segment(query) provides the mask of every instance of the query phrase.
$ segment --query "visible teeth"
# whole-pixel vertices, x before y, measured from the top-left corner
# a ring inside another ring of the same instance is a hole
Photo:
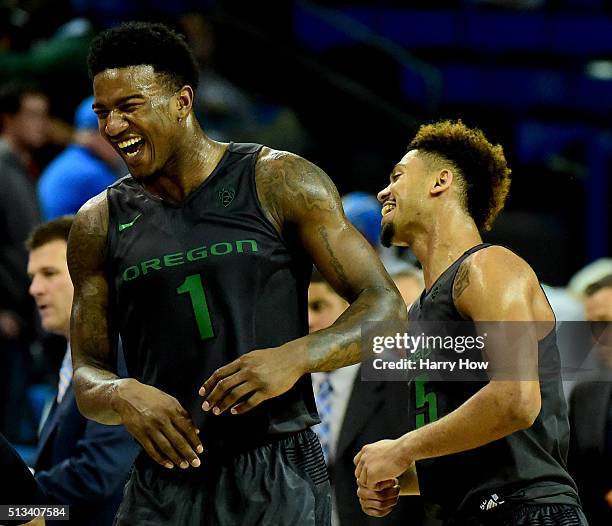
[[[388,203],[384,205],[381,211],[382,216],[383,216],[395,209],[395,204],[389,203]]]
[[[122,142],[118,143],[118,147],[122,149],[130,146],[136,143],[141,141],[141,137],[135,137]]]

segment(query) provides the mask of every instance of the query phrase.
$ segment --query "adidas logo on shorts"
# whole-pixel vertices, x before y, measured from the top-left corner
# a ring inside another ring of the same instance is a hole
[[[493,494],[487,499],[483,500],[483,502],[479,506],[482,511],[487,511],[497,507],[497,506],[502,504],[506,501],[500,500],[499,501],[499,496],[497,494]]]

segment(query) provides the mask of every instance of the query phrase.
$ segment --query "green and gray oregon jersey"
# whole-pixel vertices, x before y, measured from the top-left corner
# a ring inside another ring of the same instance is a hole
[[[280,236],[261,209],[255,186],[255,164],[262,145],[231,143],[216,169],[183,203],[172,205],[148,193],[129,175],[108,187],[109,221],[107,256],[111,298],[110,311],[122,339],[129,375],[174,396],[191,415],[207,449],[242,448],[266,442],[272,436],[302,430],[319,422],[309,375],[305,375],[286,393],[242,415],[212,415],[201,410],[203,398],[198,395],[199,386],[218,368],[253,350],[278,346],[308,333],[307,291],[312,263],[301,248]]]

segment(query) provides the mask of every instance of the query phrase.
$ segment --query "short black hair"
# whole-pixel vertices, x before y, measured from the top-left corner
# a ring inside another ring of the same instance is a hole
[[[195,92],[198,85],[198,68],[194,57],[183,36],[161,23],[139,22],[127,22],[102,32],[95,37],[91,44],[88,56],[88,65],[90,78],[107,69],[118,68],[141,65],[151,65],[156,73],[166,76],[175,91],[185,85],[190,85]]]
[[[586,297],[592,296],[601,290],[607,288],[612,288],[612,274],[610,274],[605,276],[599,280],[587,286],[584,293]]]

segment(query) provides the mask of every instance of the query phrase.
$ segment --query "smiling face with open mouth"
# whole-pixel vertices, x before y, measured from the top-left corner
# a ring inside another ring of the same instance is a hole
[[[137,179],[145,179],[159,174],[172,158],[177,144],[180,121],[173,112],[175,106],[174,93],[165,76],[156,73],[151,65],[139,65],[105,70],[96,75],[94,79],[94,100],[93,108],[98,117],[100,133],[115,149],[121,156],[133,177]]]
[[[418,150],[410,150],[394,167],[390,176],[390,184],[378,193],[378,200],[382,203],[381,236],[381,243],[387,247],[392,245],[406,246],[410,244],[411,233],[419,220],[426,205],[426,199],[429,193],[429,181],[428,177],[429,171],[424,160],[418,156]]]
[[[116,144],[120,151],[125,153],[128,158],[133,158],[142,152],[142,146],[144,146],[144,141],[142,137],[136,136],[117,143]]]

